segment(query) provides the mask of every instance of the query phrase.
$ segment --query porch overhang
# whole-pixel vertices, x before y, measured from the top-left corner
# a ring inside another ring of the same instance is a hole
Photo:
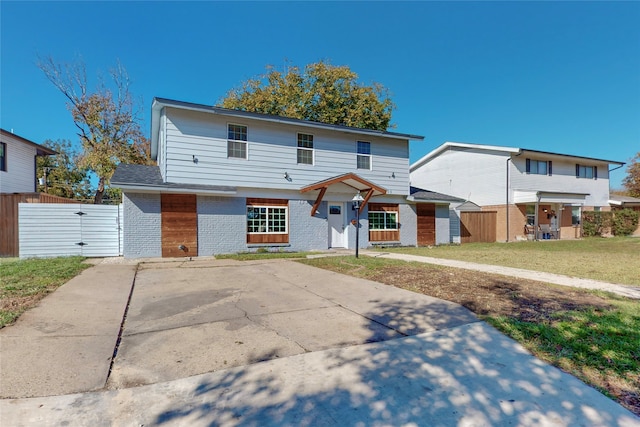
[[[320,204],[325,194],[330,186],[343,184],[356,190],[360,193],[367,191],[359,210],[361,213],[371,197],[386,194],[387,190],[353,173],[349,173],[347,174],[341,175],[306,186],[300,189],[301,194],[302,193],[319,190],[318,195],[311,210],[311,216],[315,215]]]
[[[546,191],[515,190],[513,199],[515,204],[536,203],[555,203],[571,205],[583,205],[589,193],[556,192]]]

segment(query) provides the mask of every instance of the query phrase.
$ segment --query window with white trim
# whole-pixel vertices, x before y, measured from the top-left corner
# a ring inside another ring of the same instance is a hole
[[[247,126],[241,125],[232,124],[228,124],[228,135],[227,152],[228,158],[236,158],[247,159]]]
[[[398,213],[391,211],[368,211],[369,230],[375,231],[384,230],[398,230]]]
[[[371,170],[371,146],[370,142],[361,141],[357,141],[357,169],[364,169]]]
[[[313,139],[313,135],[307,134],[297,133],[297,164],[306,164],[313,165],[314,163]]]
[[[288,208],[281,206],[247,206],[247,232],[250,234],[287,234],[288,214]]]

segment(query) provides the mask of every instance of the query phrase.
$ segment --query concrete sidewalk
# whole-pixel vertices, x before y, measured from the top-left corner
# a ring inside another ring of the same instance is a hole
[[[558,285],[611,292],[626,297],[634,299],[640,299],[640,287],[621,285],[587,279],[573,277],[551,273],[508,267],[431,257],[397,253],[381,252],[366,250],[360,252],[361,254],[372,257],[378,257],[439,265],[508,276],[513,277],[539,281]]]
[[[573,377],[534,358],[519,345],[481,321],[450,329],[382,342],[302,354],[141,387],[55,397],[0,401],[1,425],[22,426],[50,426],[71,425],[94,426],[418,426],[576,426],[639,427],[640,419],[617,404]]]

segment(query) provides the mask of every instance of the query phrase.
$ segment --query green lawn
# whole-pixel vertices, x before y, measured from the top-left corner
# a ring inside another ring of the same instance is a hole
[[[452,259],[535,270],[628,285],[640,285],[640,238],[626,237],[604,238],[594,237],[571,241],[533,241],[505,243],[477,243],[416,248],[410,247],[381,249],[387,252],[397,252],[441,258]]]
[[[15,259],[6,259],[0,260],[0,328],[12,323],[26,310],[38,304],[40,300],[91,265],[83,264],[84,258],[80,257],[63,257],[61,258],[33,259],[23,260]]]

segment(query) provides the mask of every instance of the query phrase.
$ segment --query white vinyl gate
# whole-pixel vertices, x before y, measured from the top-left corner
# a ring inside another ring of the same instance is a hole
[[[69,256],[102,257],[122,255],[122,205],[47,204],[19,203],[19,258]]]

